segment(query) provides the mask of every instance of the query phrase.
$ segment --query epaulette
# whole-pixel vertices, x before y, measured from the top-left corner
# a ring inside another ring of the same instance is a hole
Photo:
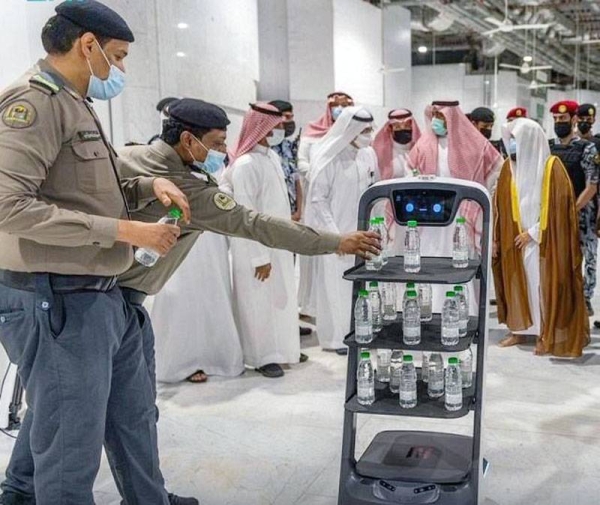
[[[50,95],[54,95],[59,93],[63,86],[54,79],[49,73],[42,72],[32,76],[29,81],[32,87]]]

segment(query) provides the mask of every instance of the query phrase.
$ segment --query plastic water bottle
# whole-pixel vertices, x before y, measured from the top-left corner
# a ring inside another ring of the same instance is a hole
[[[456,346],[459,342],[459,313],[455,297],[455,293],[452,291],[446,292],[446,298],[443,306],[442,317],[441,344],[445,346]]]
[[[391,349],[377,349],[377,377],[378,381],[386,383],[390,383],[390,375],[391,357],[392,353]]]
[[[377,217],[381,239],[382,251],[382,261],[384,266],[388,263],[390,254],[389,247],[389,239],[386,225],[384,217]]]
[[[421,312],[421,322],[428,322],[432,321],[433,317],[432,306],[432,289],[431,284],[418,284],[419,299],[419,303]]]
[[[371,254],[369,259],[365,262],[366,269],[370,271],[377,271],[382,269],[383,265],[383,260],[382,253],[376,255]],[[381,235],[381,232],[378,220],[377,218],[372,218],[370,221],[369,231],[375,232]]]
[[[417,377],[415,368],[413,362],[413,357],[410,355],[404,355],[401,369],[400,378],[399,401],[401,408],[414,408],[417,404]]]
[[[469,263],[469,258],[468,239],[466,227],[466,219],[463,217],[459,217],[456,221],[456,226],[453,239],[453,268],[467,268]]]
[[[381,283],[381,291],[383,302],[383,320],[384,324],[388,324],[396,320],[397,316],[396,305],[397,301],[396,300],[397,292],[395,283]]]
[[[460,362],[460,366],[462,382],[462,388],[466,389],[471,387],[473,383],[473,355],[472,351],[469,347],[461,356]]]
[[[369,285],[369,299],[371,303],[372,315],[372,327],[374,333],[381,331],[383,326],[382,302],[381,295],[380,295],[378,282],[372,281]]]
[[[373,339],[372,316],[372,310],[369,298],[369,293],[365,290],[361,290],[355,305],[355,339],[357,343],[362,344],[370,343]]]
[[[432,398],[438,398],[444,395],[444,364],[443,359],[440,353],[432,353],[429,359],[428,386],[428,395]]]
[[[404,269],[406,273],[418,273],[421,268],[420,241],[417,221],[408,221],[408,228],[405,236]]]
[[[458,358],[453,357],[449,359],[449,363],[445,377],[445,408],[449,411],[455,411],[460,410],[463,406],[462,384],[461,373],[458,361]]]
[[[400,350],[393,350],[391,355],[390,362],[390,391],[393,393],[399,393],[401,376],[401,371],[403,360],[403,352]]]
[[[417,291],[416,284],[411,282],[406,284],[402,302],[402,310],[404,310],[404,306],[407,300],[408,296],[407,296],[410,291]]]
[[[463,286],[455,286],[454,291],[456,295],[456,299],[459,312],[459,337],[466,337],[468,332],[469,312],[466,298]]]
[[[357,399],[359,404],[364,405],[370,405],[374,403],[375,399],[375,395],[374,372],[370,357],[370,351],[361,351],[361,358],[358,366],[357,377]]]
[[[404,307],[403,316],[403,341],[405,345],[418,345],[421,341],[421,321],[420,310],[416,291],[412,290],[407,293],[407,300]]]
[[[429,369],[429,361],[431,353],[427,352],[423,352],[422,355],[422,366],[421,370],[422,376],[422,381],[425,383],[429,382],[428,381]]]
[[[135,256],[136,261],[146,267],[150,267],[154,266],[160,257],[159,253],[150,249],[142,248],[136,251]],[[179,220],[183,215],[182,211],[176,208],[170,210],[167,215],[160,219],[157,223],[162,224],[177,225]]]

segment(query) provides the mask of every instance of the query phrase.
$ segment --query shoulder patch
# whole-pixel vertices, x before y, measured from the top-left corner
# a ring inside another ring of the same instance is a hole
[[[51,76],[44,73],[38,73],[31,77],[29,82],[42,88],[51,92],[51,94],[57,94],[61,90],[61,86],[55,83]]]
[[[228,195],[224,193],[218,192],[213,196],[213,201],[217,208],[224,211],[229,211],[234,209],[237,205],[234,199]]]
[[[5,125],[11,128],[18,129],[24,129],[33,125],[37,117],[37,113],[35,107],[30,102],[23,100],[19,100],[6,107],[2,114],[2,120]]]

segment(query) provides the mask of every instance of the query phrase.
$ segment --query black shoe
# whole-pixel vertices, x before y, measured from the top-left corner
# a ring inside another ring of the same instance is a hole
[[[590,300],[586,300],[586,305],[588,316],[590,317],[594,315],[594,310],[593,308]]]
[[[280,365],[272,363],[273,364],[268,364],[256,369],[256,371],[263,375],[264,377],[269,378],[279,378],[284,376],[284,372]]]
[[[304,363],[308,361],[309,359],[308,355],[304,354],[305,353],[300,353],[299,363]]]
[[[311,334],[313,330],[310,328],[301,326],[299,330],[300,334],[300,336],[307,336]]]
[[[199,505],[199,501],[197,499],[193,498],[186,498],[177,496],[171,493],[168,494],[169,504],[172,505]]]
[[[340,348],[335,350],[336,354],[340,355],[341,356],[346,356],[348,353],[348,348],[344,347],[346,348]]]
[[[9,492],[4,492],[0,497],[0,505],[35,505],[36,503],[35,497],[30,497],[30,496],[17,493]]]

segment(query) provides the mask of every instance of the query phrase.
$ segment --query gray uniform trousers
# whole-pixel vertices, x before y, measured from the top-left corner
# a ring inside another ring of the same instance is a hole
[[[582,251],[584,268],[583,272],[584,282],[584,295],[587,302],[593,298],[596,285],[597,269],[598,243],[598,237],[596,232],[597,210],[597,203],[593,200],[580,211],[579,216],[580,245]]]
[[[118,287],[106,292],[91,291],[62,294],[53,293],[48,274],[37,274],[35,292],[12,289],[0,284],[0,338],[12,362],[17,364],[27,395],[28,409],[7,470],[7,479],[2,485],[3,492],[32,497],[38,505],[93,505],[92,487],[99,468],[103,442],[118,489],[128,505],[169,505],[159,465],[156,428],[155,385],[143,354],[142,327],[148,335],[149,319],[144,311],[126,302]]]

